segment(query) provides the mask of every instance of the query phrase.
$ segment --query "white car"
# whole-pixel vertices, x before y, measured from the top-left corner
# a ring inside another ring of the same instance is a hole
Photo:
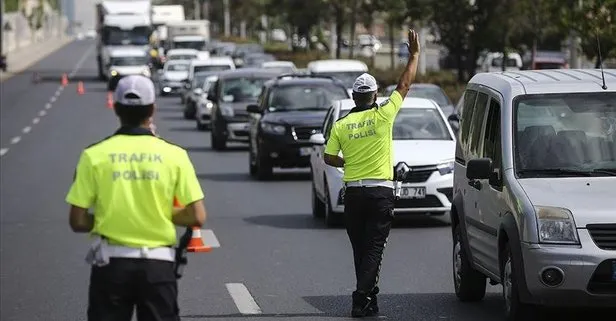
[[[442,217],[445,222],[450,223],[449,211],[451,207],[455,150],[455,136],[445,117],[436,103],[432,100],[421,98],[405,98],[401,109],[395,121],[393,131],[394,155],[394,166],[400,162],[404,162],[413,170],[402,184],[401,198],[395,202],[395,214],[422,214]],[[328,112],[321,132],[313,135],[310,140],[315,146],[310,158],[312,179],[312,210],[315,217],[325,217],[328,226],[335,226],[344,213],[343,169],[324,164],[323,155],[326,140],[334,122],[348,114],[355,105],[352,99],[335,101]],[[382,102],[388,97],[378,97],[377,102]]]
[[[208,99],[208,93],[212,85],[216,83],[217,79],[217,76],[210,76],[206,78],[204,83],[200,91],[201,93],[196,103],[196,112],[195,116],[197,129],[202,131],[207,129],[211,122],[211,114],[213,106],[213,102]]]
[[[267,61],[269,62],[264,62],[261,64],[261,68],[268,69],[273,69],[278,70],[282,73],[295,73],[297,72],[297,68],[295,64],[291,61]]]
[[[190,60],[171,60],[166,62],[160,74],[160,79],[159,83],[160,95],[176,94],[181,93],[185,85],[185,81],[187,80],[189,71],[190,64]]]
[[[166,52],[166,57],[165,57],[167,61],[178,60],[189,60],[198,59],[199,57],[199,51],[195,49],[171,49]]]

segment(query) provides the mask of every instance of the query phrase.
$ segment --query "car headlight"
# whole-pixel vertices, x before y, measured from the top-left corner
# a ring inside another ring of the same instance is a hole
[[[213,103],[212,102],[208,102],[204,104],[205,108],[210,109],[213,107]]]
[[[286,128],[282,125],[275,124],[263,122],[262,121],[261,126],[262,130],[268,133],[281,135],[285,133],[286,132]]]
[[[221,106],[220,110],[222,115],[225,116],[230,117],[234,116],[234,112],[232,108],[228,106]]]
[[[541,243],[564,244],[579,244],[579,239],[572,213],[568,209],[555,207],[535,206],[538,227],[539,241]]]
[[[453,173],[454,169],[454,161],[452,160],[437,165],[437,168],[440,174],[443,175]]]
[[[115,70],[111,70],[110,73],[111,76],[117,76],[118,74],[119,73]]]

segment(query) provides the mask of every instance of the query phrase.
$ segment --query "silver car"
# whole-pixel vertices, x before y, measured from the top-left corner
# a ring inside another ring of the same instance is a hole
[[[602,86],[602,73],[598,70],[543,70],[537,71],[481,73],[472,78],[465,90],[454,172],[454,196],[451,214],[453,233],[453,274],[456,295],[463,301],[479,301],[485,296],[487,279],[492,284],[501,283],[507,320],[529,320],[540,306],[593,306],[616,307],[616,70],[605,70],[605,87]]]

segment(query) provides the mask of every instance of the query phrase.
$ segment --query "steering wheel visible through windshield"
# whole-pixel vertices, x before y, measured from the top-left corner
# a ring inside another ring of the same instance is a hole
[[[279,87],[270,94],[269,101],[269,107],[270,111],[308,110],[316,109],[323,110],[327,109],[330,105],[331,101],[348,98],[346,91],[338,86],[292,85]]]
[[[234,79],[225,79],[222,83],[222,89],[223,101],[228,102],[252,102],[256,101],[261,93],[263,84],[271,78],[236,78]]]

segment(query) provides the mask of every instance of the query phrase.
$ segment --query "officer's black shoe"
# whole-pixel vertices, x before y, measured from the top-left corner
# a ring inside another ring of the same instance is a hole
[[[370,298],[371,300],[368,307],[366,316],[375,316],[379,314],[379,309],[376,295],[371,295]]]
[[[357,292],[353,292],[353,304],[351,312],[351,316],[354,318],[359,318],[371,315],[371,308],[373,304],[372,302],[372,298],[363,293]]]

